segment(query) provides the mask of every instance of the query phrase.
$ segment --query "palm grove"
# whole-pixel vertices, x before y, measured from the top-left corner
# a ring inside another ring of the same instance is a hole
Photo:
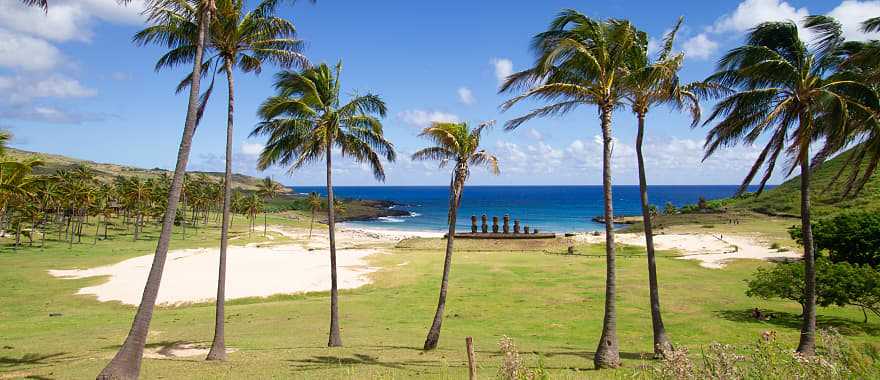
[[[276,165],[295,170],[311,163],[325,164],[328,205],[335,205],[332,182],[334,154],[366,164],[380,182],[386,178],[383,163],[395,161],[394,145],[384,138],[382,119],[388,111],[384,100],[372,93],[343,96],[342,63],[312,65],[302,53],[292,22],[274,15],[281,0],[262,0],[249,9],[244,0],[149,0],[145,2],[149,26],[133,38],[138,44],[157,44],[169,49],[156,63],[156,70],[191,64],[192,69],[175,89],[188,92],[188,106],[174,174],[152,179],[122,178],[109,182],[97,178],[86,168],[47,175],[33,175],[38,160],[0,162],[0,213],[5,230],[15,231],[17,247],[26,229],[29,244],[53,227],[71,244],[82,242],[82,227],[88,218],[103,218],[105,232],[111,216],[120,216],[136,240],[141,227],[150,220],[162,227],[143,296],[124,344],[98,378],[137,378],[168,248],[176,224],[184,235],[186,226],[207,223],[212,214],[222,222],[221,247],[214,341],[208,359],[225,360],[224,322],[225,256],[231,212],[247,214],[252,230],[264,200],[277,195],[278,186],[268,179],[259,192],[246,197],[231,188],[232,136],[234,121],[234,72],[259,73],[267,63],[286,69],[275,76],[275,95],[268,97],[258,110],[261,121],[251,133],[268,139],[259,161],[260,170]],[[856,146],[838,177],[845,177],[846,194],[858,194],[879,163],[878,104],[880,46],[877,41],[855,42],[843,40],[841,26],[830,17],[816,16],[802,20],[816,38],[807,42],[794,22],[766,22],[751,30],[744,45],[731,50],[719,60],[716,72],[701,82],[683,84],[678,75],[684,56],[672,50],[681,20],[665,35],[658,54],[648,54],[648,36],[626,20],[596,20],[573,10],[564,10],[532,42],[535,66],[509,76],[500,91],[515,95],[500,108],[510,110],[526,99],[548,103],[504,124],[510,131],[536,118],[560,116],[581,107],[597,108],[603,146],[604,220],[613,220],[612,168],[615,112],[626,108],[636,115],[638,172],[648,256],[650,307],[655,353],[661,355],[673,345],[662,323],[659,288],[651,231],[651,216],[642,146],[652,108],[661,107],[687,111],[696,125],[710,126],[706,143],[706,158],[722,147],[738,144],[766,144],[743,182],[742,193],[763,168],[759,194],[782,158],[789,159],[788,174],[798,169],[801,177],[801,230],[804,247],[804,311],[798,352],[811,356],[815,350],[816,276],[809,201],[811,169],[836,153]],[[489,123],[472,129],[466,123],[436,123],[422,133],[435,144],[412,156],[453,166],[449,194],[449,230],[438,307],[423,348],[437,347],[452,261],[456,214],[470,166],[486,166],[498,174],[498,159],[480,148],[480,136]],[[213,91],[217,72],[227,79],[227,129],[225,178],[220,182],[185,174],[193,136]],[[618,367],[620,359],[616,330],[616,285],[614,228],[606,224],[606,284],[604,324],[593,362],[597,368]],[[336,207],[326,207],[331,266],[329,346],[341,346],[334,224]],[[700,100],[719,99],[706,119],[701,121]],[[880,17],[865,21],[866,31],[880,30]],[[49,1],[23,0],[25,4],[49,9]],[[201,90],[204,78],[211,78],[207,89]],[[818,153],[809,149],[821,141]]]

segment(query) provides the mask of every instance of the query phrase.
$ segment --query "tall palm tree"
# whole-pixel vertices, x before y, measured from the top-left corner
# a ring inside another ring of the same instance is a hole
[[[223,330],[225,286],[225,272],[229,224],[229,205],[231,194],[233,130],[234,120],[234,83],[233,68],[237,67],[243,72],[260,73],[264,62],[277,63],[284,67],[309,64],[300,52],[302,43],[295,38],[295,28],[291,21],[274,16],[278,0],[263,0],[250,12],[244,12],[242,0],[216,0],[216,13],[211,22],[206,48],[214,55],[205,60],[202,74],[207,74],[212,65],[221,66],[227,78],[228,90],[228,100],[223,217],[221,226],[220,259],[218,282],[215,338],[207,360],[225,360],[226,356]],[[158,41],[167,41],[170,51],[157,62],[156,69],[169,68],[192,62],[195,57],[195,45],[198,40],[199,9],[183,7],[174,10],[173,18],[178,22],[150,26],[134,36],[135,41],[143,44]],[[192,76],[187,76],[178,87],[178,92],[192,83]],[[203,101],[207,101],[213,87],[213,81]]]
[[[309,233],[309,240],[311,239],[314,222],[316,214],[320,209],[322,204],[320,196],[315,192],[311,192],[308,197],[308,202],[309,208],[311,212],[311,219]]]
[[[511,75],[501,87],[501,92],[523,90],[524,92],[502,104],[502,110],[506,110],[525,99],[536,99],[551,102],[551,104],[534,110],[523,116],[511,120],[506,123],[506,129],[511,130],[534,118],[564,114],[582,105],[596,105],[599,110],[603,142],[603,169],[604,217],[606,221],[606,280],[605,309],[602,333],[594,359],[596,368],[614,368],[620,365],[618,342],[616,331],[616,263],[613,217],[611,166],[613,138],[612,133],[612,112],[621,105],[626,80],[647,45],[647,37],[627,21],[612,19],[604,21],[594,20],[574,10],[569,9],[563,11],[552,21],[548,30],[535,36],[532,45],[537,57],[534,67]]]
[[[216,8],[214,0],[148,0],[147,14],[152,23],[171,25],[177,23],[171,16],[180,9],[196,9],[193,13],[199,16],[198,28],[192,69],[190,90],[186,117],[175,169],[167,196],[167,203],[159,239],[141,301],[126,339],[115,356],[99,374],[97,379],[136,379],[139,374],[143,353],[167,255],[180,195],[183,176],[186,170],[200,109],[199,98],[202,63],[207,31],[212,15]],[[165,44],[174,44],[169,39]]]
[[[719,60],[717,71],[705,81],[736,91],[717,103],[704,125],[718,121],[708,134],[706,142],[706,158],[710,157],[719,147],[736,145],[741,142],[752,144],[765,132],[770,138],[743,182],[742,190],[749,184],[758,170],[766,163],[765,178],[771,175],[780,155],[784,151],[792,163],[791,171],[800,168],[801,221],[803,234],[805,273],[805,299],[800,339],[797,351],[805,355],[813,355],[815,351],[816,310],[815,251],[810,221],[810,144],[824,136],[834,136],[845,131],[849,108],[860,106],[852,101],[851,93],[868,91],[860,83],[833,75],[829,75],[831,54],[823,54],[822,49],[810,49],[800,37],[796,23],[788,21],[762,23],[750,31],[746,45],[731,50]],[[824,112],[833,112],[837,114],[834,125],[820,127],[816,122],[816,117]],[[840,36],[825,35],[824,42],[836,41]]]
[[[448,217],[448,228],[446,250],[438,304],[433,321],[424,344],[424,350],[435,349],[438,343],[444,314],[453,249],[457,217],[457,211],[460,204],[464,185],[469,175],[470,166],[487,166],[494,175],[500,174],[497,158],[479,147],[482,132],[495,122],[482,123],[477,128],[471,128],[465,123],[443,123],[435,122],[429,127],[423,130],[420,135],[429,139],[435,145],[419,150],[412,155],[412,160],[439,160],[441,169],[449,164],[454,162],[450,185]]]
[[[378,117],[384,117],[387,111],[385,103],[379,96],[371,94],[356,95],[344,103],[340,95],[341,85],[339,78],[343,66],[340,61],[333,70],[325,64],[298,71],[285,71],[277,74],[275,84],[278,94],[267,99],[260,107],[258,112],[263,121],[256,126],[250,136],[268,136],[268,141],[260,155],[258,167],[264,169],[272,165],[289,165],[291,171],[324,159],[326,163],[327,197],[330,205],[334,204],[332,181],[332,150],[337,147],[343,157],[348,156],[369,166],[377,180],[384,181],[385,175],[381,160],[393,161],[396,157],[392,144],[384,138],[382,124]],[[335,208],[327,206],[331,269],[331,316],[328,346],[334,347],[342,345],[339,327],[335,232]]]
[[[261,181],[257,184],[258,189],[257,193],[266,201],[276,198],[283,190],[283,186],[279,183],[274,181],[268,176]],[[267,233],[267,212],[266,208],[263,209],[264,217],[264,237]]]
[[[639,57],[632,73],[627,79],[625,99],[638,119],[638,129],[635,146],[638,166],[639,186],[646,246],[649,280],[649,289],[653,336],[653,348],[655,355],[660,355],[672,348],[662,321],[654,244],[653,239],[652,211],[648,196],[646,174],[644,162],[643,146],[647,114],[654,106],[669,105],[676,109],[687,108],[693,121],[692,128],[698,124],[700,117],[700,109],[698,92],[704,88],[699,84],[681,84],[678,75],[685,57],[681,53],[673,55],[672,50],[676,35],[684,19],[680,17],[674,27],[664,36],[662,48],[656,60],[649,59],[646,49]]]

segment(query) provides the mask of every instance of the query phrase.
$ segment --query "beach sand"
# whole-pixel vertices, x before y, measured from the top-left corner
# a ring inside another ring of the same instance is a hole
[[[725,263],[730,260],[740,259],[778,260],[800,258],[802,254],[795,251],[780,251],[770,248],[770,243],[762,241],[758,236],[737,235],[691,234],[660,234],[654,236],[655,248],[659,250],[674,250],[681,253],[680,259],[699,260],[701,266],[714,269],[723,268]],[[617,233],[614,240],[619,244],[645,247],[645,235],[632,233]],[[590,234],[578,234],[576,240],[583,242],[599,244],[605,241],[605,233],[596,235]]]
[[[283,228],[275,226],[269,229],[298,242],[289,244],[250,244],[246,246],[228,246],[226,300],[249,297],[265,297],[270,295],[322,291],[330,290],[329,243],[326,228],[315,228],[312,238],[308,240],[308,230]],[[212,302],[216,297],[217,270],[219,262],[219,248],[201,248],[169,251],[156,303],[163,305],[174,305],[198,302]],[[410,237],[440,237],[440,233],[387,230],[362,230],[342,228],[337,231],[337,263],[340,289],[352,289],[370,283],[369,274],[379,269],[368,266],[365,257],[384,252],[380,247],[390,246],[402,239]],[[139,304],[153,256],[145,255],[106,266],[88,269],[50,270],[49,274],[56,277],[73,279],[103,276],[109,276],[108,280],[102,284],[80,289],[78,294],[93,295],[100,301],[117,301],[131,305]]]

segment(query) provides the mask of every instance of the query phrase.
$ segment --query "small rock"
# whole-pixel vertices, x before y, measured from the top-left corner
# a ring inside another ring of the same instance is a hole
[[[49,317],[56,317],[63,316],[63,314],[61,313],[49,313]]]

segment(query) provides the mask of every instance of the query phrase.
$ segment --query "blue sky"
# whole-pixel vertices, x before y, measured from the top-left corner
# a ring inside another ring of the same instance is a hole
[[[406,157],[426,144],[415,135],[432,120],[456,120],[474,122],[494,119],[501,123],[528,110],[528,104],[500,114],[497,106],[509,96],[496,94],[500,76],[526,68],[534,60],[527,44],[562,8],[574,8],[594,18],[627,18],[658,40],[680,15],[686,21],[675,48],[688,56],[682,75],[687,80],[700,80],[710,73],[719,55],[741,42],[746,30],[764,20],[800,19],[807,14],[831,14],[842,21],[849,39],[879,38],[857,32],[857,24],[865,18],[880,15],[880,1],[796,1],[766,0],[722,1],[518,1],[318,1],[317,5],[304,0],[281,8],[280,14],[294,21],[300,38],[308,44],[305,53],[313,62],[344,62],[343,85],[347,91],[379,93],[391,108],[385,123],[387,137],[396,145],[400,159],[387,165],[388,185],[448,184],[448,173],[431,163],[411,162]],[[120,7],[112,0],[56,0],[48,14],[21,6],[18,0],[0,0],[0,127],[14,132],[12,147],[143,167],[173,168],[185,112],[185,95],[175,95],[172,90],[188,68],[157,73],[152,68],[163,49],[131,45],[131,36],[144,26],[136,6]],[[600,133],[595,108],[583,108],[564,117],[531,122],[510,133],[495,127],[483,142],[501,161],[502,175],[496,178],[481,170],[474,171],[472,184],[600,184],[601,147],[595,137]],[[717,156],[701,163],[704,128],[690,130],[688,119],[667,109],[656,109],[649,116],[646,150],[650,184],[738,184],[757,153],[755,147],[736,147],[719,152]],[[262,141],[247,137],[257,120],[254,110],[270,94],[274,68],[268,68],[260,76],[237,74],[235,171],[256,175],[269,175],[292,186],[323,184],[323,168],[310,166],[289,175],[285,168],[273,168],[261,174],[254,166]],[[221,81],[195,139],[189,167],[196,170],[222,170],[225,135],[225,81]],[[634,152],[635,120],[625,108],[615,114],[615,182],[621,184],[637,183]],[[369,172],[356,163],[337,159],[336,185],[375,185]]]

